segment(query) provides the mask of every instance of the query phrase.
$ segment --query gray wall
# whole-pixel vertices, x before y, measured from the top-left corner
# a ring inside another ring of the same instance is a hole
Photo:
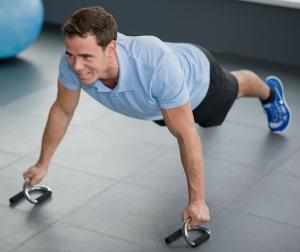
[[[250,57],[295,66],[300,66],[300,36],[299,32],[300,18],[300,10],[229,0],[140,0],[105,0],[101,1],[91,0],[44,0],[46,21],[50,23],[60,24],[75,10],[81,7],[91,6],[100,4],[117,19],[120,32],[130,35],[140,35],[149,34],[159,36],[162,40],[171,41],[184,41],[197,43],[211,50]]]

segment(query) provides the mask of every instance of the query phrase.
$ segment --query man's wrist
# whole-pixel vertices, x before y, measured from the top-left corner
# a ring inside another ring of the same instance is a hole
[[[36,164],[36,167],[40,168],[38,169],[42,169],[47,170],[48,169],[49,163],[41,161],[40,159]]]
[[[203,187],[200,191],[199,188],[192,188],[190,185],[189,190],[189,202],[197,202],[202,203],[200,202],[205,202],[205,194],[204,189]],[[200,187],[199,185],[198,187]]]
[[[201,198],[197,199],[191,199],[189,200],[189,204],[198,205],[207,204],[205,202],[205,198]]]

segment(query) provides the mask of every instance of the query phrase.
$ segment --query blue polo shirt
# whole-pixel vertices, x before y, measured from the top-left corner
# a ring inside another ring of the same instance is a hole
[[[116,54],[119,66],[119,78],[115,89],[107,88],[99,79],[89,85],[82,84],[77,76],[68,63],[66,55],[62,56],[59,67],[59,73],[58,80],[67,88],[72,90],[81,88],[89,95],[102,104],[110,109],[125,115],[139,119],[152,120],[158,120],[163,118],[160,108],[165,109],[179,107],[190,101],[193,109],[202,101],[207,92],[210,78],[209,61],[201,50],[191,44],[183,43],[170,43],[164,42],[153,36],[126,36],[118,32]]]

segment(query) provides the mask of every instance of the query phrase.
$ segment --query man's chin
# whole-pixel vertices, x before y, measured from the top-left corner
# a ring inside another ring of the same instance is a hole
[[[89,79],[80,79],[80,82],[85,85],[89,85],[93,84],[95,80]]]

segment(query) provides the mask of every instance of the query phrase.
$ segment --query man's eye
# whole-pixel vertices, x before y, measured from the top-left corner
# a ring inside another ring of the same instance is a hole
[[[85,60],[91,59],[90,58],[90,56],[88,55],[84,55],[81,57]]]

